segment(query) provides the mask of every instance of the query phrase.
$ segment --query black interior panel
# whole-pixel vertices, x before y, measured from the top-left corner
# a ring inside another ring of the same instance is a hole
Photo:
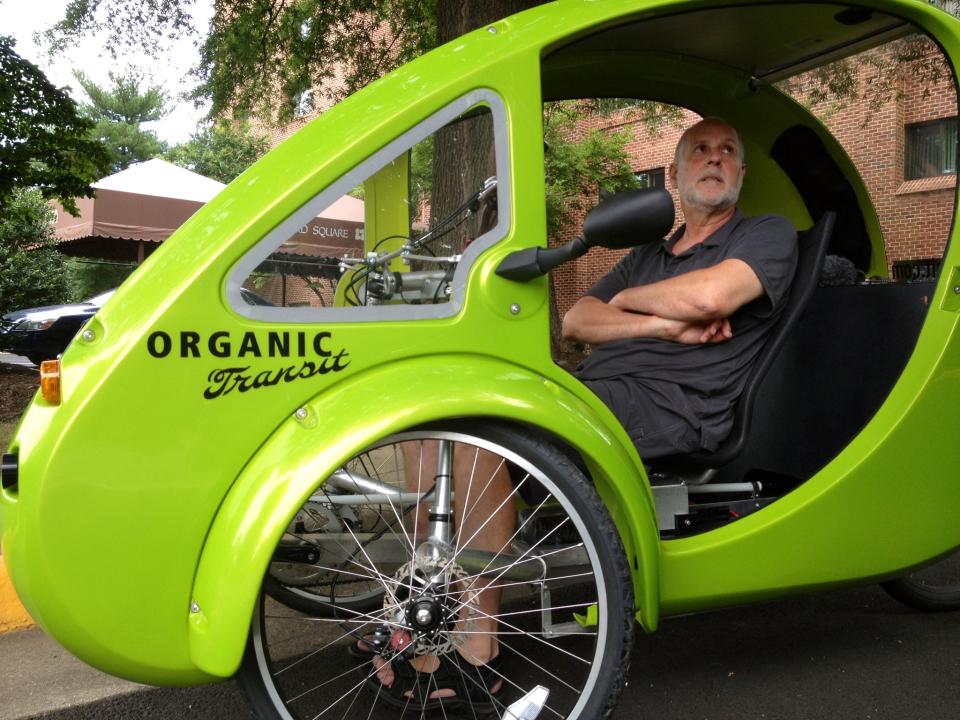
[[[814,131],[809,128],[798,125],[787,130],[777,139],[771,150],[771,156],[783,169],[797,188],[812,218],[817,219],[827,211],[834,211],[837,217],[829,253],[847,258],[862,271],[868,270],[871,257],[871,244],[864,217],[853,188]]]
[[[839,453],[873,416],[895,384],[914,348],[934,287],[934,282],[884,283],[818,288],[764,380],[758,393],[750,436],[742,455],[720,470],[714,482],[737,481],[758,470],[803,480],[814,474]]]

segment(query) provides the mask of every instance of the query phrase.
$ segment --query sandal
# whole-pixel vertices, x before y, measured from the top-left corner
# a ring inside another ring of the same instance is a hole
[[[376,633],[368,633],[357,639],[357,641],[347,647],[347,653],[353,657],[367,661],[382,654],[375,649]],[[401,631],[390,634],[389,641],[385,642],[386,647],[395,653],[401,652],[405,645],[409,644],[410,640],[409,633]]]
[[[389,687],[381,683],[375,675],[367,679],[367,683],[375,687],[379,695],[388,704],[417,713],[439,709],[454,709],[466,706],[479,713],[488,713],[495,709],[497,697],[502,689],[501,656],[497,655],[487,664],[476,666],[469,663],[457,653],[438,656],[440,665],[432,672],[419,672],[412,667],[406,658],[390,660],[395,675],[393,684]],[[453,690],[455,695],[447,697],[429,697],[434,693],[442,690]]]
[[[347,653],[351,656],[355,658],[367,661],[372,659],[377,654],[373,648],[372,641],[373,635],[369,634],[357,639],[356,642],[347,646]]]

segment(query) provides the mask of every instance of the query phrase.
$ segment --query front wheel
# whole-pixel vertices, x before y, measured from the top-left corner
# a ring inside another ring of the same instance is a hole
[[[418,718],[434,711],[453,717],[502,717],[513,704],[534,704],[541,718],[605,718],[611,714],[628,668],[633,632],[633,597],[629,569],[617,531],[591,485],[565,455],[522,429],[476,420],[414,430],[381,441],[344,466],[366,468],[362,481],[405,487],[405,500],[383,505],[376,529],[363,535],[348,530],[340,536],[339,565],[320,569],[381,587],[382,601],[372,610],[337,607],[335,612],[314,612],[281,604],[262,591],[253,619],[249,644],[238,678],[259,717],[288,720],[323,718]],[[425,539],[426,528],[436,529],[435,499],[431,497],[440,446],[453,449],[454,524],[448,544]],[[377,678],[376,668],[385,664],[396,670],[391,691]],[[329,482],[320,483],[312,501],[322,495]]]
[[[951,611],[960,610],[960,550],[951,553],[932,564],[903,577],[882,583],[881,587],[895,599],[914,609],[929,612]]]

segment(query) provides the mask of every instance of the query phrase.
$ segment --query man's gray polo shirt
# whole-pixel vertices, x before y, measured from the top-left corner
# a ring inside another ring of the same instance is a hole
[[[682,419],[699,435],[701,448],[712,451],[731,432],[734,406],[743,389],[746,376],[769,331],[783,309],[797,262],[796,232],[787,219],[772,215],[746,218],[737,210],[730,220],[701,243],[676,256],[670,251],[683,233],[683,226],[667,241],[636,247],[586,293],[607,303],[621,290],[670,278],[694,270],[713,266],[726,259],[737,258],[752,268],[763,286],[764,295],[739,309],[730,318],[733,337],[721,343],[690,345],[649,338],[619,340],[598,345],[579,368],[579,376],[586,381],[623,377],[635,383],[652,405],[653,414],[662,416],[663,428]]]

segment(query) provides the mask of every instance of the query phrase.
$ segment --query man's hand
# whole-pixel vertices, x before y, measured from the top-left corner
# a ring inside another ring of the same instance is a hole
[[[660,338],[665,340],[682,344],[702,344],[722,342],[732,338],[733,334],[729,320],[725,318],[706,323],[689,321],[673,320],[662,318],[657,318]]]

